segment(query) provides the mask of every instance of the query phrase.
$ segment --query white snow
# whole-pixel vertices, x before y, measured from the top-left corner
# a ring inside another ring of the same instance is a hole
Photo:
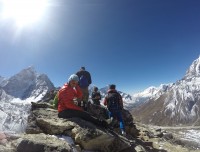
[[[55,135],[57,136],[51,135],[54,137],[56,137],[67,142],[70,146],[71,147],[73,148],[73,152],[78,152],[78,151],[75,144],[73,139],[69,136],[59,135]]]
[[[28,115],[29,115],[31,106],[31,102],[36,102],[42,99],[46,93],[55,87],[53,85],[45,74],[37,74],[33,67],[29,67],[29,68],[23,70],[17,74],[6,80],[6,84],[3,77],[0,77],[0,87],[1,85],[0,94],[0,102],[1,100],[0,109],[0,130],[4,131],[13,131],[17,133],[22,132],[24,132],[25,128],[26,128]]]
[[[192,141],[196,143],[195,146],[196,148],[200,148],[200,130],[196,130],[193,129],[189,130],[179,131],[179,134],[183,136],[182,137],[183,140]]]

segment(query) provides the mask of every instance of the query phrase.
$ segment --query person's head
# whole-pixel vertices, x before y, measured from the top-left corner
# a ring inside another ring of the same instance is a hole
[[[81,67],[80,70],[85,71],[85,67]]]
[[[76,74],[72,74],[68,79],[68,82],[71,87],[74,87],[78,84],[79,78]]]
[[[98,91],[98,87],[94,87],[93,89],[96,93]]]
[[[115,84],[111,84],[110,86],[109,84],[109,89],[116,89],[116,85]]]

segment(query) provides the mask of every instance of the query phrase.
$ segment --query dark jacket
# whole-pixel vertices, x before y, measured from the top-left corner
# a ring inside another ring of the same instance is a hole
[[[89,85],[92,83],[91,76],[89,72],[84,70],[81,70],[76,73],[76,74],[79,78],[79,80],[82,75],[83,75],[87,78]]]
[[[92,94],[92,99],[94,104],[99,105],[100,105],[100,103],[101,97],[100,92],[96,91],[98,92],[93,91]]]

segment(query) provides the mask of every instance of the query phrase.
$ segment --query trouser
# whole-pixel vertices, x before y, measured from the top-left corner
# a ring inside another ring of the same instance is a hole
[[[58,117],[61,118],[65,118],[65,119],[74,117],[78,117],[85,120],[93,123],[99,126],[106,127],[107,127],[107,122],[103,120],[100,120],[95,117],[92,116],[88,113],[84,111],[69,109],[65,110],[64,110],[58,113]]]
[[[82,100],[86,102],[88,102],[89,96],[89,92],[88,87],[84,88],[81,88],[83,95]]]
[[[93,104],[101,106],[100,105],[100,101],[98,100],[93,100]]]
[[[79,102],[79,106],[82,107],[83,107],[83,108],[86,112],[87,110],[88,103],[89,95],[88,87],[84,88],[81,88],[81,89],[83,96],[82,98],[82,102]]]
[[[113,118],[118,120],[120,125],[120,129],[123,130],[125,129],[124,125],[124,121],[123,120],[121,111],[109,111],[109,118],[113,117]]]

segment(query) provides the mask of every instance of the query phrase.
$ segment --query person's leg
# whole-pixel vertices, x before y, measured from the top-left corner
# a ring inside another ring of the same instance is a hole
[[[60,111],[58,115],[60,119],[61,118],[65,118],[65,119],[67,118],[78,117],[90,122],[95,123],[93,124],[99,125],[103,127],[107,127],[107,123],[105,121],[97,119],[97,118],[92,116],[88,113],[84,111],[75,110],[71,110],[72,109],[68,110],[65,110],[61,112]]]
[[[88,88],[89,87],[85,88],[85,101],[88,102],[89,98],[89,92]]]
[[[109,120],[108,118],[107,122],[112,129],[114,124],[113,117],[114,117],[113,112],[109,111],[106,112],[108,112],[108,116]]]
[[[120,124],[120,129],[124,129],[125,127],[124,128],[124,123],[121,112],[117,112],[116,115],[118,120]]]
[[[58,115],[59,118],[64,118],[65,119],[74,117],[78,117],[77,114],[78,113],[74,110],[64,110],[58,113]]]
[[[117,112],[116,114],[119,121],[120,127],[122,134],[122,135],[126,135],[124,122],[122,117],[122,113],[121,112]]]
[[[109,111],[108,112],[109,118],[112,119],[113,119],[113,112]]]
[[[87,111],[87,107],[89,96],[89,94],[88,87],[86,88],[81,88],[83,95],[82,100],[84,105],[83,106],[85,111]]]

